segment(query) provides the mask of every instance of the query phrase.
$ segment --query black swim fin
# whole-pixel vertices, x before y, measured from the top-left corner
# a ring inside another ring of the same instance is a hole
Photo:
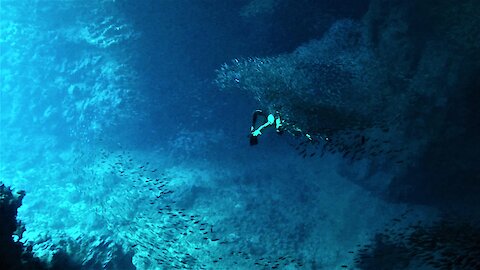
[[[258,143],[258,137],[256,136],[251,135],[249,136],[250,138],[250,144],[251,146],[259,144]]]

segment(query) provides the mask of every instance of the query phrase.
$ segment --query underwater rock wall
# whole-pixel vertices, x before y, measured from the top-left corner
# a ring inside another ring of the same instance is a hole
[[[2,98],[0,102],[2,109],[0,120],[3,128],[23,126],[21,136],[22,141],[39,134],[51,134],[61,138],[57,141],[65,144],[74,138],[81,138],[85,141],[114,125],[118,121],[132,116],[130,104],[135,98],[131,91],[137,76],[129,66],[128,59],[119,57],[126,50],[120,44],[125,45],[139,37],[120,15],[116,16],[106,13],[109,5],[105,0],[92,8],[79,2],[66,2],[62,3],[38,1],[30,5],[28,1],[10,2],[2,2],[1,17],[2,36],[0,40],[1,52],[0,59],[2,75],[0,79]],[[11,129],[10,134],[17,135],[16,131]]]
[[[360,247],[355,257],[355,265],[360,269],[452,269],[472,270],[480,268],[480,249],[479,240],[480,236],[478,226],[468,221],[463,221],[459,220],[451,221],[452,217],[443,218],[430,224],[425,224],[420,221],[400,228],[394,226],[386,227],[384,231],[376,235],[370,244],[366,244]],[[395,218],[394,223],[401,223],[401,219]]]
[[[263,40],[268,44],[266,52],[261,55],[267,55],[271,56],[293,50],[301,44],[309,41],[320,36],[329,29],[330,25],[339,19],[358,19],[362,17],[368,9],[369,0],[352,0],[328,1],[306,0],[250,0],[239,11],[241,16],[245,22],[252,26],[251,29],[257,38]]]
[[[296,136],[300,133],[314,135],[320,143],[315,147],[321,152],[341,153],[345,159],[355,161],[366,159],[371,161],[372,170],[388,170],[396,175],[386,195],[387,199],[437,204],[443,194],[448,193],[446,205],[455,202],[475,205],[475,194],[479,190],[478,169],[474,164],[480,151],[476,141],[480,134],[479,127],[478,90],[478,81],[480,66],[480,51],[478,47],[480,35],[477,16],[480,6],[477,1],[426,1],[418,2],[373,0],[363,18],[356,20],[336,20],[324,35],[302,45],[290,53],[267,57],[239,58],[225,64],[218,70],[216,82],[221,89],[242,91],[254,97],[262,108],[279,112],[287,122],[286,129]],[[463,185],[455,185],[453,181],[462,180]],[[453,192],[448,192],[444,187],[453,187]],[[300,149],[300,154],[310,153]]]
[[[425,1],[414,3],[376,1],[366,18],[371,40],[385,63],[390,63],[389,70],[394,70],[397,76],[389,78],[398,93],[411,92],[416,93],[404,103],[396,103],[401,105],[403,127],[401,137],[406,145],[413,146],[410,150],[408,166],[393,179],[387,197],[392,200],[432,204],[448,210],[477,213],[466,209],[471,209],[480,203],[477,195],[480,188],[479,180],[478,157],[480,151],[477,140],[480,135],[480,111],[477,105],[479,101],[480,50],[478,46],[480,39],[480,32],[476,26],[479,22],[478,16],[472,15],[480,13],[480,5],[477,1]]]

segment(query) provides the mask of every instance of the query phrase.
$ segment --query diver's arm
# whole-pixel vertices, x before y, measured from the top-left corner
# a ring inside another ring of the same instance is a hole
[[[267,118],[267,122],[259,127],[257,129],[253,130],[254,127],[252,125],[252,135],[255,136],[261,135],[261,130],[266,127],[273,125],[275,122],[275,116],[274,118],[273,114],[269,114]]]

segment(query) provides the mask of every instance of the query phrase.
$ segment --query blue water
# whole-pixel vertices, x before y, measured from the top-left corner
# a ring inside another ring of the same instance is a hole
[[[288,0],[180,1],[82,1],[0,0],[0,182],[26,192],[18,217],[27,228],[20,241],[33,247],[34,255],[49,263],[62,254],[82,269],[477,269],[479,206],[479,102],[480,34],[477,28],[479,5],[474,1],[411,4],[407,1],[294,1]],[[257,146],[248,145],[253,110],[280,111],[288,129],[281,137],[271,127],[262,132]],[[439,244],[423,246],[426,238]],[[301,130],[295,137],[294,125]]]

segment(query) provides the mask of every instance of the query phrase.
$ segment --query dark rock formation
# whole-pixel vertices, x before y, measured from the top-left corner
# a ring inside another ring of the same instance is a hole
[[[12,192],[12,189],[0,183],[0,269],[48,269],[46,265],[32,255],[31,248],[25,246],[20,242],[14,241],[13,236],[15,235],[20,239],[24,229],[22,224],[16,220],[17,210],[22,205],[22,200],[25,195],[25,191]]]
[[[377,234],[372,243],[361,247],[357,252],[355,261],[357,269],[418,269],[422,266],[428,266],[434,269],[479,269],[480,265],[480,235],[477,225],[466,222],[460,222],[456,220],[452,222],[448,219],[443,219],[429,225],[425,225],[420,222],[403,228],[387,228],[381,233]]]

